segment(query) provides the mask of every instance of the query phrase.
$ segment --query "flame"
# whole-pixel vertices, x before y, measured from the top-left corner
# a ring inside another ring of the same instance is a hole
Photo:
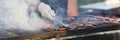
[[[45,29],[50,29],[52,26],[52,24],[46,24],[44,28]]]

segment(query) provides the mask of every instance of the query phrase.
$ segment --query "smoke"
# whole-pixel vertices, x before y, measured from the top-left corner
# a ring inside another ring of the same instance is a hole
[[[39,6],[40,1],[38,0],[0,0],[0,29],[9,30],[15,29],[26,30],[33,31],[37,30],[42,29],[44,25],[48,23],[47,20],[43,19],[39,17],[38,12],[35,11],[39,10],[37,8],[37,6]]]
[[[55,10],[52,10],[50,6],[42,2],[43,3],[40,3],[39,7],[39,11],[40,11],[42,16],[49,19],[54,20],[53,16],[54,18],[56,15],[54,11]]]

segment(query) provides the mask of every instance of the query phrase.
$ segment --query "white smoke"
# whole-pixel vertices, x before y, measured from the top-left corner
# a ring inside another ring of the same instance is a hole
[[[43,3],[40,3],[39,7],[39,11],[40,11],[42,16],[49,19],[54,20],[54,18],[56,15],[54,11],[52,10],[50,6],[42,2]]]
[[[32,31],[37,30],[43,28],[44,25],[48,23],[47,21],[39,17],[36,12],[35,13],[36,8],[40,2],[39,0],[0,0],[0,29],[17,29],[28,30]],[[31,16],[31,18],[28,14],[30,13],[28,13],[28,9],[29,9],[31,13],[30,12]]]

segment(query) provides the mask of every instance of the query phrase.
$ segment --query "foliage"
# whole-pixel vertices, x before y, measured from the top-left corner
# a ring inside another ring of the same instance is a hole
[[[77,0],[78,4],[78,6],[88,4],[99,2],[103,1],[105,0]]]

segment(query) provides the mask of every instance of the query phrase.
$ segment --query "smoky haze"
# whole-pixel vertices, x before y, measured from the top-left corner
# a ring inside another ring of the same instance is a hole
[[[61,25],[62,21],[62,19],[66,17],[67,11],[67,0],[0,0],[0,31],[3,31],[1,32],[0,33],[0,35],[4,34],[7,35],[4,33],[8,32],[8,33],[10,32],[16,34],[23,35],[37,33],[43,32],[42,31],[43,28],[46,24],[51,23],[54,25],[56,25],[60,24],[58,23],[59,21]],[[38,6],[42,5],[46,7],[41,8]],[[48,16],[44,16],[41,14],[43,14],[45,13],[47,14],[44,14]],[[54,16],[53,18],[52,14],[54,14]],[[51,14],[51,15],[47,15],[49,14]],[[57,15],[57,18],[54,18],[56,17]],[[45,10],[43,9],[46,8]],[[52,19],[54,20],[51,20]]]
[[[31,31],[39,30],[39,29],[43,28],[44,25],[48,23],[47,20],[41,18],[40,15],[37,15],[41,12],[38,12],[38,7],[36,6],[39,6],[40,1],[38,0],[0,0],[0,29],[4,30],[8,30],[17,29]]]

